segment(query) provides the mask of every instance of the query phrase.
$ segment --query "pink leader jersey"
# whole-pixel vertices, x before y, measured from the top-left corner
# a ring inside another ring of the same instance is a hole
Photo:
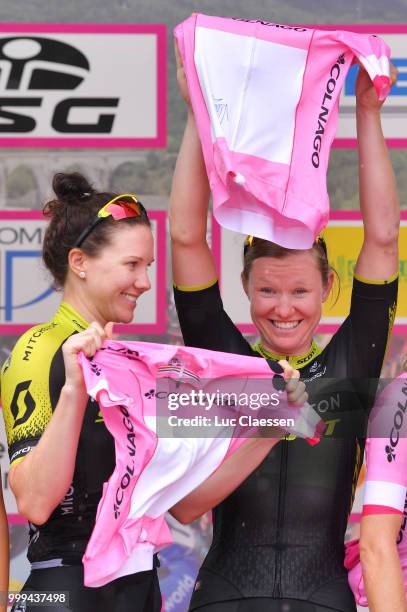
[[[360,61],[368,73],[381,100],[385,98],[390,88],[389,69],[390,50],[383,40],[375,36],[342,31],[323,31],[256,20],[231,19],[194,14],[175,28],[175,35],[183,62],[192,104],[202,145],[206,167],[212,192],[215,218],[222,225],[232,230],[270,240],[288,248],[310,249],[315,238],[329,221],[329,202],[326,185],[326,175],[330,149],[336,130],[340,92],[350,65],[356,60]]]
[[[363,515],[376,514],[405,514],[407,507],[407,387],[407,373],[404,373],[387,386],[374,406],[369,423],[369,435],[375,434],[382,437],[370,437],[366,443],[366,463],[367,471],[364,488]],[[359,540],[354,540],[346,544],[345,565],[349,571],[348,579],[358,605],[368,606],[359,554]],[[397,540],[397,544],[404,581],[404,586],[407,594],[407,540],[405,532],[406,520],[404,519]]]
[[[166,511],[210,476],[230,453],[237,449],[244,441],[244,437],[238,437],[235,427],[211,429],[210,437],[191,438],[178,436],[175,430],[171,437],[160,437],[157,433],[157,419],[168,418],[168,411],[157,417],[157,400],[165,398],[166,383],[174,388],[177,379],[182,380],[190,390],[222,385],[222,390],[248,391],[251,383],[255,389],[262,380],[271,392],[276,392],[271,383],[271,372],[267,360],[199,349],[140,342],[124,342],[108,341],[89,361],[82,353],[79,357],[89,395],[99,402],[106,426],[115,439],[116,464],[114,472],[104,485],[102,497],[98,507],[95,526],[83,557],[86,586],[98,587],[124,575],[153,568],[153,554],[173,541],[164,516]],[[320,417],[307,405],[300,409],[284,405],[278,407],[278,417],[295,417],[295,427],[288,427],[287,431],[304,437],[317,435],[321,425]],[[194,429],[190,435],[203,435],[202,430]],[[156,390],[157,379],[162,379],[160,389]],[[201,408],[200,413],[210,415]]]

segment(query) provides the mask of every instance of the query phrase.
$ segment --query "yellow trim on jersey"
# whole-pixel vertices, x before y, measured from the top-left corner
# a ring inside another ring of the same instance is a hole
[[[354,273],[354,278],[360,282],[367,284],[378,285],[383,285],[388,284],[395,281],[398,278],[399,274],[398,272],[392,276],[388,279],[384,280],[374,280],[366,279],[357,275],[358,274]]]
[[[394,322],[395,321],[397,306],[397,302],[395,302],[390,306],[389,307],[389,325],[387,338],[384,357],[383,358],[383,362],[385,358],[386,358],[392,334]]]
[[[11,462],[10,467],[10,468],[15,466],[16,465],[20,463],[24,460],[28,453],[27,454],[21,457],[18,457]]]
[[[218,281],[218,279],[216,279],[207,284],[190,287],[186,286],[178,285],[174,283],[174,287],[178,290],[184,292],[191,292],[200,291],[211,287],[215,285]]]
[[[85,329],[89,326],[89,322],[84,319],[71,305],[66,302],[62,301],[54,317],[64,319],[68,322],[72,322],[77,327],[79,332],[80,331]]]
[[[322,352],[322,348],[318,347],[313,339],[310,349],[307,353],[298,356],[286,355],[279,355],[272,353],[268,351],[262,346],[261,342],[252,345],[252,349],[267,359],[272,359],[276,361],[282,360],[286,360],[290,365],[296,369],[299,369],[305,366],[311,361],[318,355]]]

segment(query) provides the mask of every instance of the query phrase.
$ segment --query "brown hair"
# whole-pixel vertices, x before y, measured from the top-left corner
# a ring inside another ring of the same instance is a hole
[[[337,301],[339,294],[339,277],[335,269],[329,264],[326,244],[323,238],[319,237],[313,244],[311,248],[307,250],[288,249],[267,240],[255,237],[247,237],[245,244],[243,258],[243,278],[248,281],[254,260],[261,257],[271,257],[281,259],[293,254],[301,254],[305,252],[311,252],[314,256],[320,272],[323,285],[327,285],[330,273],[333,272],[338,282],[338,294],[335,301]]]
[[[44,215],[50,218],[44,237],[42,254],[44,263],[54,278],[54,283],[57,288],[64,287],[68,270],[68,254],[75,244],[82,231],[91,223],[100,209],[118,194],[96,191],[80,173],[75,172],[70,174],[58,173],[54,175],[52,185],[56,197],[45,204],[43,208]],[[150,227],[150,222],[144,210],[140,216],[123,219],[118,222],[109,217],[95,227],[80,247],[89,256],[97,256],[103,247],[109,243],[111,234],[124,225],[145,225]]]

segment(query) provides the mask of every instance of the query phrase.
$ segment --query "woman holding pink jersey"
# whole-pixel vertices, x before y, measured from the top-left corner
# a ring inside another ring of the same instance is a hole
[[[68,610],[74,612],[115,611],[160,612],[161,598],[156,569],[123,577],[101,588],[93,589],[83,587],[82,557],[92,530],[103,485],[115,468],[114,442],[100,415],[99,405],[88,398],[77,358],[79,350],[91,357],[111,333],[112,322],[131,322],[139,296],[150,288],[148,269],[154,260],[153,238],[147,213],[132,193],[119,195],[95,190],[81,174],[55,174],[53,181],[54,198],[45,205],[44,212],[50,219],[43,241],[43,259],[52,276],[55,286],[63,291],[63,301],[50,321],[32,328],[20,337],[1,371],[1,397],[10,457],[9,484],[16,498],[19,512],[28,519],[30,527],[28,551],[31,571],[24,588],[26,611]],[[40,596],[45,590],[53,593],[42,607]]]
[[[108,583],[94,588],[85,588],[82,558],[92,532],[103,486],[115,469],[115,453],[114,440],[105,425],[98,403],[88,397],[77,357],[81,351],[88,357],[93,356],[105,339],[111,336],[112,322],[127,323],[132,321],[138,300],[150,287],[148,271],[154,260],[153,237],[147,212],[134,194],[115,194],[95,190],[81,174],[56,174],[53,181],[55,197],[45,205],[44,212],[50,219],[43,242],[43,259],[57,286],[63,293],[63,300],[51,320],[28,330],[18,341],[1,371],[1,397],[11,463],[9,481],[20,512],[30,523],[29,559],[32,571],[22,591],[27,597],[25,612],[68,610],[72,612],[160,612],[162,603],[157,574],[157,558],[151,561],[152,569],[124,574]],[[244,442],[233,459],[255,467],[254,459],[277,443],[278,438],[265,438]],[[302,405],[306,398],[305,388],[294,369],[286,365],[288,399]],[[45,591],[51,591],[54,598],[43,607],[36,600]]]
[[[359,159],[360,203],[364,227],[364,242],[356,264],[349,316],[325,348],[318,348],[312,337],[320,320],[322,305],[330,293],[333,278],[324,241],[318,238],[309,250],[288,249],[254,236],[246,240],[242,278],[243,288],[249,300],[252,318],[261,340],[251,347],[223,309],[213,257],[205,238],[210,191],[200,143],[183,68],[178,57],[178,79],[182,96],[187,102],[188,118],[174,176],[170,212],[175,300],[185,343],[192,346],[275,359],[284,356],[308,384],[311,401],[318,407],[317,395],[325,383],[327,396],[319,412],[328,424],[328,434],[312,449],[301,440],[283,439],[269,453],[265,448],[261,464],[250,477],[245,464],[237,465],[223,476],[222,469],[174,508],[174,516],[187,523],[213,507],[214,536],[212,545],[198,575],[189,610],[204,612],[350,612],[356,609],[344,566],[344,537],[355,485],[363,456],[363,435],[357,426],[358,416],[369,414],[373,401],[376,380],[380,374],[395,311],[397,291],[399,207],[394,176],[382,132],[380,116],[381,103],[365,71],[360,71],[356,86]],[[332,403],[329,379],[348,380],[354,391],[351,395],[340,392],[335,394],[336,408]],[[372,380],[366,397],[357,390],[360,378]],[[332,405],[329,414],[324,413],[324,405]],[[243,471],[247,479],[238,486]],[[396,81],[396,71],[392,69],[392,81]]]

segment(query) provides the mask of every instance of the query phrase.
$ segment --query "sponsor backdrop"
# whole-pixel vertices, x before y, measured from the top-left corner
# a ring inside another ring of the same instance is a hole
[[[52,283],[41,261],[42,240],[47,222],[39,211],[23,212],[0,212],[0,334],[19,334],[35,324],[48,320],[55,311],[62,295],[53,290]],[[152,288],[141,298],[137,308],[137,322],[119,326],[114,330],[118,333],[140,334],[147,333],[163,333],[165,329],[166,303],[166,246],[165,213],[161,211],[149,211],[155,241],[155,261],[149,272]]]
[[[4,19],[10,22],[0,25],[0,209],[0,298],[0,362],[4,361],[18,336],[26,327],[49,318],[59,299],[39,261],[45,222],[37,209],[48,194],[53,170],[83,170],[98,185],[138,192],[149,194],[156,245],[156,262],[151,271],[152,291],[142,297],[134,323],[117,328],[115,332],[173,344],[181,342],[171,292],[165,210],[176,152],[182,132],[184,110],[176,91],[173,58],[165,53],[172,47],[171,28],[189,13],[160,0],[145,3],[138,0],[98,1],[99,19],[109,24],[69,23],[79,18],[90,22],[95,15],[96,0],[81,0],[54,7],[44,0],[24,3],[24,16],[16,2],[4,0]],[[344,1],[342,8],[321,6],[315,19],[327,22],[362,20],[375,25],[317,26],[380,34],[393,49],[393,60],[399,70],[399,81],[391,92],[383,112],[384,131],[391,148],[407,147],[407,25],[379,24],[391,10],[397,23],[404,17],[398,4],[392,0],[377,8],[376,2]],[[169,516],[175,544],[161,553],[160,579],[167,611],[186,612],[195,577],[211,539],[211,522],[208,514],[192,525],[182,526]],[[359,215],[354,211],[333,211],[331,224],[325,233],[333,263],[341,279],[341,293],[336,303],[327,303],[318,341],[325,344],[347,312],[353,267],[363,235]],[[239,281],[243,237],[224,230],[212,223],[212,247],[218,263],[223,295],[228,313],[254,340],[254,332]],[[10,524],[11,546],[11,589],[20,589],[30,569],[26,560],[27,530],[8,485],[8,457],[3,421],[0,417],[0,460],[3,488]],[[405,349],[407,317],[406,267],[407,263],[407,218],[404,214],[401,240],[400,297],[395,330],[383,375],[394,376],[399,371],[401,354]],[[356,68],[351,68],[342,93],[336,147],[349,150],[348,160],[355,166],[352,149],[356,146],[354,113]],[[310,8],[298,9],[285,2],[277,15],[264,13],[264,7],[236,1],[235,16],[261,18],[290,23],[303,23],[310,19]],[[357,535],[362,486],[358,487],[348,535]],[[199,9],[215,15],[231,12],[225,3],[206,0]],[[404,190],[405,169],[399,174],[399,186]],[[166,80],[167,63],[170,68],[167,105]],[[56,23],[29,23],[47,19]],[[338,203],[342,207],[341,188]]]
[[[166,143],[165,50],[165,25],[37,24],[0,24],[0,146],[7,147],[131,147],[163,147]],[[350,25],[339,24],[336,28],[381,35],[392,49],[392,60],[399,71],[398,83],[393,87],[383,113],[384,133],[391,147],[404,147],[407,142],[407,124],[404,120],[407,110],[407,78],[406,39],[407,26],[390,24]],[[357,66],[353,66],[348,73],[341,97],[336,146],[356,146],[356,139],[354,115]],[[333,29],[320,24],[320,28]]]
[[[154,147],[165,146],[165,26],[67,24],[0,24],[0,61],[1,65],[0,84],[0,146],[65,147],[133,146]]]

